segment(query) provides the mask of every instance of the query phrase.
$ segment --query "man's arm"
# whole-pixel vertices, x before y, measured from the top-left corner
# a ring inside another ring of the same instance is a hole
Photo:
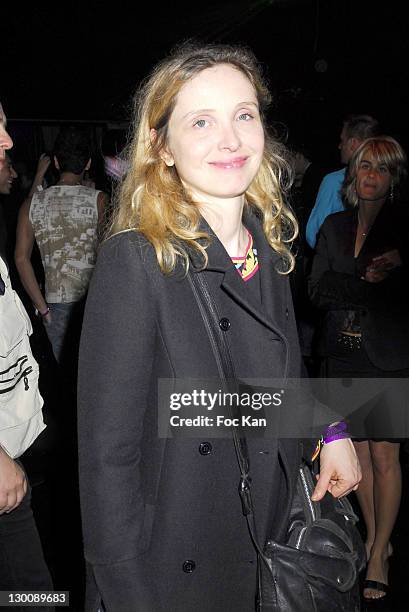
[[[31,256],[35,238],[33,228],[29,218],[29,214],[31,198],[28,198],[23,204],[20,210],[18,219],[16,239],[15,258],[15,262],[21,281],[35,308],[41,313],[46,312],[48,307],[40,288],[31,263]]]
[[[11,512],[13,510],[20,504],[27,490],[27,484],[25,474],[18,464],[12,459],[9,456],[0,446],[0,514]]]

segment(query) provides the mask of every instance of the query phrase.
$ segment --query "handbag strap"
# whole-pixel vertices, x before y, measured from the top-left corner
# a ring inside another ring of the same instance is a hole
[[[218,323],[220,318],[203,273],[189,270],[187,277],[189,281],[207,331],[218,369],[220,378],[224,385],[228,386],[238,382],[228,343]],[[239,491],[243,514],[245,516],[252,541],[259,556],[267,566],[270,572],[272,572],[258,540],[254,512],[251,490],[250,463],[246,438],[234,424],[234,419],[232,418],[231,432],[240,472]],[[230,411],[233,411],[233,407],[230,403]]]

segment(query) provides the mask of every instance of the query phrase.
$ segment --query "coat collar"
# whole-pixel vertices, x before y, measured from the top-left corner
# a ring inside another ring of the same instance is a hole
[[[390,249],[395,242],[392,238],[394,233],[391,225],[391,221],[394,217],[391,205],[387,202],[380,210],[366,238],[358,255],[355,259],[357,267],[364,268],[374,256],[382,252]],[[343,238],[345,249],[345,254],[354,257],[355,243],[358,226],[358,208],[353,208],[346,217],[347,225],[343,234]]]
[[[387,202],[382,207],[375,219],[374,223],[370,229],[363,245],[357,259],[365,259],[369,256],[372,257],[374,253],[378,253],[380,248],[387,248],[391,241],[391,221],[394,217],[391,205]],[[358,211],[356,210],[355,224],[356,230],[358,225]]]
[[[278,322],[283,318],[283,307],[285,300],[283,293],[286,287],[285,278],[277,272],[281,260],[279,255],[270,247],[265,238],[260,220],[250,211],[245,211],[242,222],[252,235],[258,255],[261,293],[261,302],[254,298],[253,294],[246,289],[245,284],[241,278],[224,247],[205,220],[202,220],[201,228],[208,233],[211,238],[211,242],[207,250],[209,261],[205,272],[215,272],[221,274],[220,286],[239,304],[263,324],[278,335],[284,342],[288,353],[288,343],[285,333],[280,327]]]

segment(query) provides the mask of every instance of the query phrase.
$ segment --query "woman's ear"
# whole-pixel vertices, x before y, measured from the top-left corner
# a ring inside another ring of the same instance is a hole
[[[174,160],[172,155],[168,149],[164,147],[160,150],[159,154],[161,158],[168,167],[170,167],[174,166]],[[152,145],[155,142],[157,137],[157,133],[156,129],[152,128],[150,130],[150,140]]]

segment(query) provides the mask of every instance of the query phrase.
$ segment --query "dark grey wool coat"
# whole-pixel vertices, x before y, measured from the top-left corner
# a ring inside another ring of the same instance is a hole
[[[157,382],[159,378],[218,378],[218,371],[206,331],[187,278],[161,275],[153,248],[136,232],[124,232],[108,240],[101,248],[88,295],[80,352],[78,413],[80,489],[85,553],[88,569],[87,610],[96,610],[100,596],[108,612],[213,612],[222,611],[249,612],[254,609],[256,585],[256,557],[242,512],[238,491],[239,472],[231,439],[159,439],[157,432]],[[274,270],[280,259],[266,243],[260,224],[252,214],[244,219],[258,250],[261,299],[251,295],[216,237],[208,249],[209,265],[204,273],[221,317],[231,322],[226,332],[238,378],[299,377],[300,355],[288,278]],[[259,540],[264,541],[268,533],[280,539],[286,520],[302,449],[299,441],[258,438],[248,440]]]

